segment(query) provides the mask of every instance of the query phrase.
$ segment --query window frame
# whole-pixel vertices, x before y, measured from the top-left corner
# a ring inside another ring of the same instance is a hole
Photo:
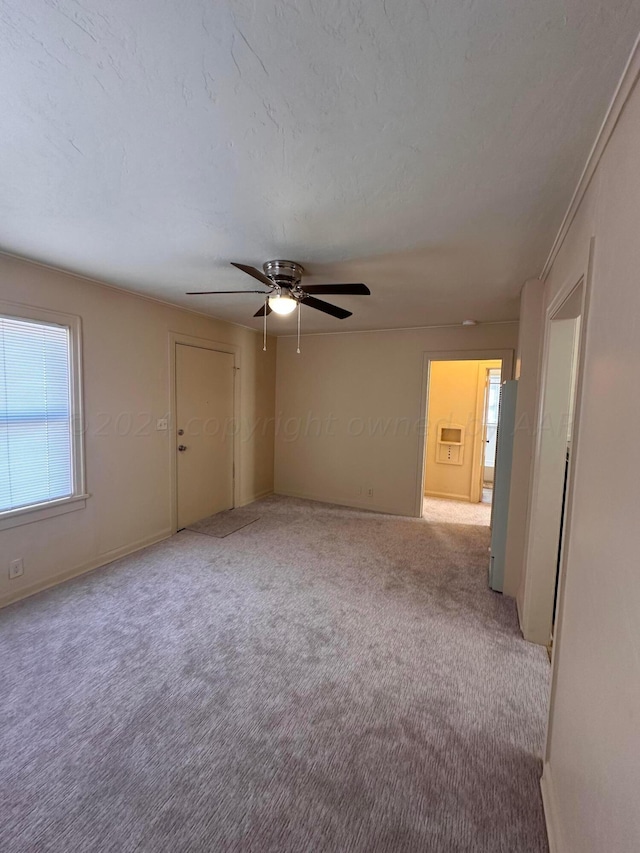
[[[18,526],[82,509],[86,506],[86,499],[91,496],[86,492],[86,478],[84,436],[84,412],[82,386],[82,325],[80,316],[51,311],[22,304],[0,301],[0,317],[50,324],[64,327],[69,330],[69,382],[71,422],[71,443],[72,495],[61,498],[57,498],[17,508],[0,511],[0,530]]]

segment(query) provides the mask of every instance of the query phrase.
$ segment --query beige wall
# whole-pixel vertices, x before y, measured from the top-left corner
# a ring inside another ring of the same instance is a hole
[[[170,531],[171,486],[170,475],[173,431],[155,432],[155,421],[170,411],[169,342],[170,331],[238,346],[240,358],[240,410],[243,431],[240,437],[239,503],[245,503],[273,489],[273,429],[274,401],[276,341],[270,339],[268,353],[263,353],[260,333],[158,303],[43,267],[0,255],[0,300],[82,316],[86,434],[87,489],[91,496],[84,510],[0,531],[0,604],[14,598],[168,535]],[[23,578],[8,581],[8,561],[23,556],[25,571]],[[151,430],[137,430],[150,414]],[[133,420],[133,430],[125,429],[129,415]]]
[[[482,425],[485,381],[487,368],[502,366],[499,361],[462,360],[458,361],[435,361],[431,362],[429,384],[428,425],[426,444],[425,483],[425,494],[464,500],[481,500],[481,466],[483,469],[484,446],[482,442]],[[453,424],[463,427],[463,441],[462,464],[450,464],[437,461],[438,428]]]
[[[522,568],[525,557],[526,531],[535,437],[535,427],[538,398],[539,375],[542,346],[544,315],[544,283],[536,279],[525,283],[521,295],[519,332],[515,374],[518,382],[507,536],[505,557],[504,594],[515,597],[521,588]]]
[[[575,471],[566,542],[566,566],[561,583],[559,628],[554,652],[552,701],[543,788],[555,849],[564,853],[629,853],[640,850],[640,579],[637,519],[640,502],[640,444],[634,439],[640,419],[640,340],[639,335],[640,295],[640,90],[636,87],[621,116],[545,284],[546,305],[562,289],[576,283],[587,270],[591,235],[595,236],[589,312],[586,331],[581,404],[577,410],[574,458]],[[612,425],[622,425],[630,439],[622,443],[609,439]]]
[[[276,462],[276,492],[405,515],[414,515],[423,483],[424,428],[426,416],[425,383],[425,353],[473,351],[475,357],[493,357],[496,350],[516,350],[518,323],[430,329],[303,336],[301,355],[296,355],[295,338],[278,339]]]

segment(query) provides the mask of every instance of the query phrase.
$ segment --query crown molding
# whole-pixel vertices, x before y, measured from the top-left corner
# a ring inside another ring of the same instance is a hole
[[[624,108],[630,97],[640,76],[640,34],[635,43],[590,152],[584,168],[548,257],[538,278],[544,281],[547,277],[567,235],[600,161],[616,127]]]
[[[34,266],[59,274],[83,281],[95,286],[118,292],[125,295],[164,306],[179,311],[196,315],[211,320],[240,328],[261,335],[263,331],[236,322],[224,319],[212,314],[183,306],[175,302],[121,286],[61,267],[0,248],[0,259],[4,257],[10,260]],[[274,337],[270,332],[269,336]]]
[[[305,338],[319,336],[355,335],[402,332],[421,331],[436,329],[465,328],[461,322],[454,323],[404,327],[379,328],[369,329],[322,332],[308,332],[301,335],[301,338]],[[513,319],[511,320],[487,321],[478,321],[476,326],[466,328],[475,328],[498,325],[519,325],[519,319]],[[296,338],[296,334],[283,334],[276,336],[279,338]]]

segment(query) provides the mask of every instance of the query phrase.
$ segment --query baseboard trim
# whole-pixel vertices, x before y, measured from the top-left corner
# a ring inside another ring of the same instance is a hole
[[[286,497],[290,497],[358,509],[367,510],[384,514],[406,517],[416,517],[411,513],[406,513],[400,512],[395,508],[371,502],[363,503],[348,498],[299,492],[288,490],[282,490],[275,488],[273,494]]]
[[[273,488],[259,493],[258,493],[246,499],[243,499],[241,502],[237,504],[236,508],[240,508],[248,505],[256,501],[270,496],[274,494]]]
[[[165,529],[153,535],[105,553],[94,559],[68,570],[14,592],[0,596],[0,609],[72,579],[100,568],[122,558],[166,539],[172,535],[171,529]]]
[[[553,786],[549,764],[544,765],[543,773],[540,783],[544,813],[550,853],[564,853],[564,849],[560,842],[559,831]]]

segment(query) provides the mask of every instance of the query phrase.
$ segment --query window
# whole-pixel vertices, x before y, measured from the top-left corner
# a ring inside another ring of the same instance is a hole
[[[17,316],[0,312],[0,524],[3,528],[82,507],[69,505],[85,499],[83,470],[79,411],[79,318],[22,310],[31,316]]]

